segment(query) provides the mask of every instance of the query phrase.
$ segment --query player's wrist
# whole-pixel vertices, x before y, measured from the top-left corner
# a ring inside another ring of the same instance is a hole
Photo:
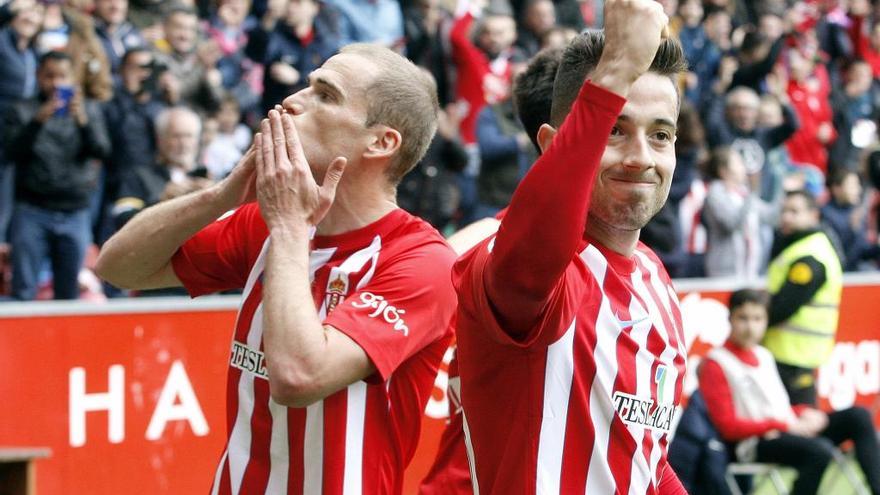
[[[640,71],[631,64],[625,62],[607,61],[600,61],[599,65],[590,78],[591,82],[596,85],[608,90],[622,97],[626,97],[630,88],[640,75]]]

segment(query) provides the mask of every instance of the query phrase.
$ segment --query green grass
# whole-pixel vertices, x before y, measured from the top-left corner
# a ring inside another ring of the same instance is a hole
[[[824,474],[823,480],[818,492],[819,495],[855,495],[856,491],[851,486],[836,464],[833,461]],[[763,479],[756,486],[752,493],[755,495],[775,495],[776,493],[769,479]],[[797,471],[787,468],[780,468],[782,478],[786,481],[788,487],[790,490]],[[847,458],[860,478],[864,480],[862,472],[858,465],[852,458]]]

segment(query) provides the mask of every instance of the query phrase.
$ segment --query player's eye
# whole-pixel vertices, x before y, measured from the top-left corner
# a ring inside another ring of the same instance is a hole
[[[668,131],[662,130],[654,133],[654,139],[661,141],[668,141],[672,140],[672,134]]]
[[[611,130],[610,135],[613,136],[619,136],[623,135],[623,130],[617,125],[615,125]]]

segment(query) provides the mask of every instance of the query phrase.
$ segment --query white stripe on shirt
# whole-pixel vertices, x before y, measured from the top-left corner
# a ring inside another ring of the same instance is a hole
[[[542,422],[538,442],[536,485],[536,494],[560,494],[562,461],[563,457],[568,408],[574,370],[573,345],[577,319],[575,318],[561,338],[548,347],[545,370],[543,408]]]

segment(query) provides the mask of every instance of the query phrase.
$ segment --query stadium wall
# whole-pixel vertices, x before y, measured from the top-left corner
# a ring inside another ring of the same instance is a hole
[[[176,494],[207,493],[225,436],[225,380],[230,338],[238,303],[238,297],[207,297],[192,301],[178,298],[119,300],[104,304],[73,302],[0,304],[0,395],[5,403],[0,414],[0,447],[51,448],[51,457],[36,462],[39,494],[85,494],[96,495],[126,493]],[[878,423],[880,402],[880,274],[846,276],[837,344],[829,361],[819,371],[817,384],[823,407],[839,409],[857,403],[871,408]],[[690,356],[686,394],[697,385],[693,374],[702,355],[725,339],[729,331],[724,303],[730,291],[743,286],[740,281],[726,280],[677,280]],[[445,361],[423,420],[423,433],[414,461],[408,469],[404,494],[413,493],[432,460],[446,416],[446,365]]]

